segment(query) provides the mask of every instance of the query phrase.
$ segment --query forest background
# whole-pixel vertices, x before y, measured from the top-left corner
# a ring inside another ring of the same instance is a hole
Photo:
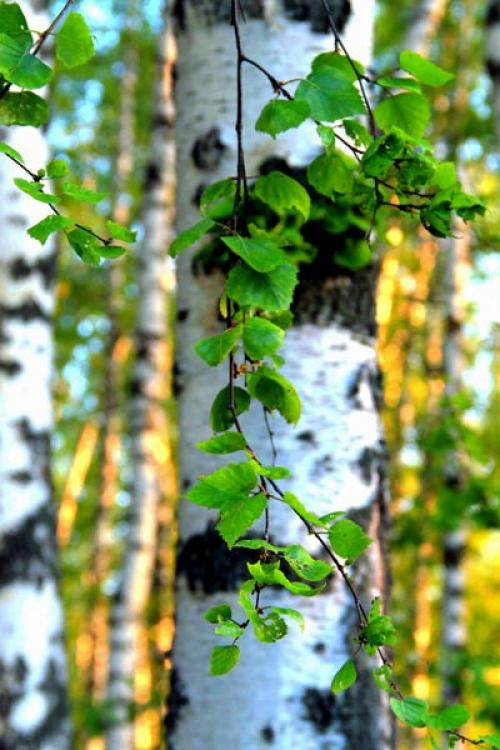
[[[393,221],[379,241],[383,258],[378,292],[379,358],[384,375],[384,422],[391,458],[393,614],[400,632],[396,668],[401,685],[414,696],[436,699],[446,678],[441,646],[448,622],[442,604],[448,576],[458,580],[462,627],[455,636],[453,662],[455,693],[474,712],[473,734],[499,731],[500,645],[496,605],[500,588],[499,515],[500,318],[493,285],[500,265],[494,254],[499,231],[498,194],[499,150],[493,103],[494,88],[486,66],[487,9],[481,0],[424,3],[381,0],[377,8],[374,67],[381,70],[395,64],[422,6],[430,16],[427,55],[455,75],[453,83],[435,95],[432,141],[445,144],[459,161],[465,183],[488,203],[489,211],[463,239],[452,290],[437,240],[403,220]],[[138,249],[97,269],[81,264],[66,247],[60,246],[57,272],[55,422],[52,466],[58,509],[57,531],[60,548],[75,749],[101,750],[113,711],[107,689],[113,622],[108,620],[121,585],[131,522],[131,470],[134,381],[134,329],[138,304]],[[158,98],[153,82],[158,78],[158,48],[165,50],[166,117],[173,126],[171,95],[176,48],[159,3],[128,0],[95,3],[88,0],[82,8],[94,34],[97,53],[90,63],[73,71],[58,69],[51,85],[51,120],[47,135],[54,157],[68,157],[84,185],[112,196],[103,206],[102,223],[109,214],[137,230],[139,248],[151,193],[151,162]],[[153,451],[161,488],[149,580],[140,580],[141,644],[133,677],[133,729],[135,750],[156,750],[170,721],[165,716],[174,632],[174,592],[176,480],[176,405],[173,369],[175,332],[175,270],[166,257],[161,269],[168,327],[161,356],[163,417]],[[459,342],[460,384],[451,397],[446,396],[445,351],[451,335]],[[173,222],[174,193],[173,135],[169,128],[164,145],[169,219]],[[398,749],[423,747],[419,730],[401,732]],[[453,484],[448,474],[450,451],[459,456],[460,482]],[[68,203],[83,225],[96,210]],[[172,222],[164,244],[175,235]]]

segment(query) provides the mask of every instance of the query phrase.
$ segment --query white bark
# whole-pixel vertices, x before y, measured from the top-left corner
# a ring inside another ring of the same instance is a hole
[[[168,54],[169,36],[166,32],[162,35],[159,53],[158,88],[155,109],[151,161],[147,172],[144,202],[144,236],[138,258],[139,305],[136,326],[136,356],[132,378],[131,411],[130,424],[133,482],[131,496],[131,517],[120,594],[112,608],[110,670],[108,697],[114,705],[117,722],[110,729],[106,739],[108,750],[129,750],[134,747],[133,724],[128,708],[134,699],[133,681],[139,646],[138,640],[144,621],[145,609],[151,587],[155,559],[159,502],[161,497],[162,473],[167,459],[167,431],[164,399],[167,394],[168,347],[167,342],[167,305],[168,277],[165,254],[171,238],[172,226],[174,159],[173,128],[173,107],[170,93],[171,61]]]
[[[13,178],[22,174],[3,156],[0,165],[0,224],[2,232],[0,259],[0,641],[0,693],[3,699],[0,714],[0,746],[5,750],[68,750],[70,730],[66,706],[66,680],[62,609],[58,589],[58,561],[53,500],[50,478],[50,442],[53,425],[51,390],[53,349],[52,322],[54,295],[55,243],[49,240],[44,247],[27,236],[26,229],[49,213],[47,207],[22,194],[12,183]],[[19,128],[8,135],[2,131],[1,140],[7,140],[23,154],[27,163],[36,169],[45,165],[48,159],[48,150],[43,133],[32,128]],[[30,15],[33,28],[44,28],[48,23],[46,17]],[[24,10],[35,12],[39,4],[24,3]]]
[[[497,149],[500,143],[500,0],[490,0],[486,22],[486,63],[491,79],[492,87],[491,104],[492,102]]]
[[[243,638],[241,662],[232,673],[222,678],[208,677],[209,652],[216,642],[202,615],[208,607],[225,600],[236,609],[238,584],[249,577],[245,567],[246,554],[229,553],[210,523],[216,519],[204,510],[183,501],[180,512],[180,540],[173,692],[167,724],[171,750],[263,749],[330,750],[390,748],[392,730],[385,703],[362,666],[362,680],[345,696],[334,699],[329,688],[333,674],[349,655],[356,624],[353,604],[336,576],[324,596],[301,601],[279,591],[266,592],[265,601],[301,608],[308,622],[304,635],[293,630],[278,644],[261,644],[248,635]],[[277,417],[272,424],[280,462],[292,468],[294,477],[287,486],[317,513],[346,510],[365,523],[377,541],[356,573],[364,598],[384,590],[385,576],[381,544],[384,519],[384,462],[377,406],[377,374],[371,318],[373,290],[366,272],[355,281],[341,276],[318,283],[309,306],[304,293],[296,326],[287,334],[285,374],[295,383],[303,401],[303,417],[294,431]],[[185,2],[177,71],[178,225],[180,230],[197,220],[196,196],[201,186],[235,173],[235,57],[233,32],[225,18],[206,19],[213,5],[205,4],[202,11]],[[180,450],[182,490],[186,490],[200,474],[214,470],[221,462],[197,451],[193,442],[209,436],[209,411],[214,396],[226,382],[226,368],[209,369],[193,354],[194,341],[222,330],[217,307],[223,281],[219,272],[204,273],[186,252],[179,259],[178,314],[178,364],[180,388]],[[263,20],[253,15],[241,28],[247,53],[282,80],[303,76],[312,57],[333,45],[329,35],[313,32],[309,20],[295,21],[285,16],[276,2]],[[253,70],[245,70],[245,146],[249,174],[255,174],[266,159],[275,155],[298,167],[319,149],[312,125],[287,133],[275,141],[253,131],[253,123],[272,94],[266,81]],[[345,42],[354,58],[369,61],[373,2],[352,2],[353,14],[346,29]],[[278,545],[298,541],[316,550],[293,515],[279,505],[271,508],[271,535]],[[260,458],[270,458],[270,448],[260,409],[241,419]]]

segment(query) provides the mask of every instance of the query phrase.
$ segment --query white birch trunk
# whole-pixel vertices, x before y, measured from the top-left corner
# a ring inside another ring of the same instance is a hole
[[[272,645],[256,642],[250,634],[243,638],[241,662],[232,673],[221,678],[208,677],[209,654],[216,641],[202,615],[209,606],[225,601],[236,608],[238,585],[248,577],[245,562],[248,556],[238,551],[229,553],[213,526],[215,518],[206,511],[183,501],[180,512],[180,541],[177,588],[177,617],[172,694],[167,724],[170,750],[259,750],[270,747],[280,750],[386,750],[392,746],[392,728],[383,695],[372,685],[366,663],[360,662],[361,680],[350,692],[334,699],[329,687],[333,675],[349,655],[357,624],[354,607],[341,581],[335,576],[325,595],[301,601],[279,591],[266,592],[266,601],[301,608],[308,622],[305,634],[296,633],[292,624],[288,637]],[[287,335],[285,373],[295,384],[303,400],[303,417],[294,431],[277,418],[272,421],[279,462],[291,467],[295,477],[287,486],[318,514],[343,509],[366,524],[376,541],[355,574],[366,603],[375,592],[384,592],[386,575],[383,546],[385,515],[385,461],[377,406],[379,390],[374,344],[373,304],[375,269],[351,276],[304,280],[296,297],[297,323]],[[182,3],[177,89],[178,201],[179,230],[197,220],[196,196],[202,186],[235,173],[235,56],[233,31],[228,22],[228,4]],[[204,273],[186,252],[179,259],[178,312],[178,351],[181,481],[184,492],[200,474],[214,470],[220,462],[197,451],[193,442],[209,436],[209,411],[213,398],[226,381],[226,368],[208,369],[192,352],[196,340],[222,330],[217,308],[224,281],[218,272]],[[283,12],[279,3],[246,4],[247,22],[241,26],[245,50],[281,80],[303,76],[312,57],[333,45],[312,9],[321,5],[301,3],[303,21]],[[277,156],[298,167],[318,149],[313,125],[274,140],[253,131],[256,118],[272,94],[265,79],[253,70],[245,70],[245,147],[249,174],[256,174],[265,159]],[[373,2],[355,1],[344,33],[347,46],[354,58],[368,62],[371,51]],[[278,545],[298,541],[315,550],[300,524],[286,509],[271,507],[271,535]],[[242,419],[256,453],[264,460],[272,456],[260,409]]]
[[[490,0],[486,20],[486,63],[492,84],[492,89],[491,101],[493,109],[494,124],[496,139],[496,148],[498,149],[500,142],[500,0]]]
[[[5,750],[69,750],[70,730],[66,702],[66,679],[62,610],[58,587],[58,557],[55,530],[55,512],[50,474],[50,445],[53,422],[51,390],[53,367],[52,319],[54,306],[55,243],[49,240],[43,247],[27,235],[26,230],[49,213],[46,207],[18,191],[12,181],[15,176],[25,176],[3,156],[0,163],[0,224],[2,236],[0,256],[0,572],[0,746]],[[48,162],[48,150],[43,132],[30,128],[18,128],[8,134],[2,129],[0,140],[7,140],[22,153],[30,167],[39,168]],[[33,28],[43,28],[49,23],[39,3],[31,2],[22,4]]]
[[[165,402],[168,381],[167,308],[168,270],[166,264],[166,250],[170,242],[173,223],[173,179],[174,175],[173,108],[169,87],[171,72],[168,54],[169,35],[166,31],[161,37],[161,47],[159,51],[158,86],[153,125],[151,160],[147,172],[144,199],[144,236],[138,256],[139,303],[135,333],[136,355],[131,386],[130,432],[133,481],[131,495],[131,516],[124,565],[123,577],[117,601],[113,603],[111,617],[110,669],[108,696],[114,707],[116,722],[109,730],[106,741],[107,750],[131,750],[134,746],[133,718],[129,710],[134,698],[134,676],[139,646],[139,638],[144,622],[146,605],[151,588],[155,560],[159,501],[161,497],[162,476],[168,452]]]

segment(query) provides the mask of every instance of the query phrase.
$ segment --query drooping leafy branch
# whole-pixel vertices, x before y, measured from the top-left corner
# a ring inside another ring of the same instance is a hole
[[[55,37],[55,57],[65,68],[70,69],[88,62],[94,54],[94,44],[90,30],[81,14],[76,12],[68,12],[74,0],[68,0],[44,31],[31,30],[20,6],[16,3],[0,2],[0,125],[15,125],[40,127],[46,124],[49,116],[49,109],[46,99],[33,92],[48,85],[53,75],[52,67],[37,57],[49,38]],[[106,221],[109,237],[104,237],[92,229],[61,213],[57,206],[64,196],[78,202],[95,205],[107,195],[79,185],[68,179],[69,167],[66,161],[58,158],[37,171],[26,165],[22,155],[8,143],[0,143],[0,152],[18,166],[30,179],[15,178],[14,182],[19,189],[35,200],[48,205],[52,213],[28,230],[29,235],[44,245],[52,233],[63,230],[71,246],[85,263],[99,265],[101,258],[117,258],[127,250],[114,241],[135,242],[135,233],[113,221]],[[46,191],[48,183],[60,179],[60,190],[56,195]]]
[[[291,304],[298,277],[298,263],[311,262],[318,251],[308,243],[307,223],[321,215],[333,234],[343,234],[353,214],[358,232],[338,245],[329,261],[354,271],[372,262],[371,232],[387,210],[407,212],[436,237],[451,237],[454,213],[467,221],[485,212],[482,202],[462,190],[453,162],[439,162],[425,134],[432,115],[424,87],[444,86],[453,76],[417,54],[405,51],[400,57],[400,73],[369,77],[361,64],[351,58],[337,31],[333,15],[324,1],[336,48],[313,59],[310,73],[299,83],[294,93],[258,62],[248,57],[243,50],[237,1],[232,1],[232,18],[236,47],[237,175],[209,186],[200,197],[201,220],[177,236],[169,251],[174,256],[206,237],[198,256],[216,264],[228,274],[220,308],[227,324],[224,333],[198,341],[194,351],[209,366],[228,365],[228,383],[215,397],[209,418],[214,435],[196,445],[202,451],[220,456],[244,451],[247,460],[228,464],[203,477],[186,493],[187,500],[221,513],[217,528],[229,548],[238,547],[260,552],[258,561],[247,565],[250,578],[240,587],[239,602],[244,617],[235,615],[225,602],[207,611],[204,618],[214,626],[215,635],[229,638],[231,643],[213,648],[210,666],[212,675],[226,675],[239,661],[239,641],[250,629],[261,642],[274,642],[287,635],[287,617],[304,627],[301,613],[293,609],[261,604],[261,592],[269,586],[280,586],[297,596],[315,596],[324,590],[327,578],[337,570],[353,598],[359,624],[353,649],[380,657],[381,665],[372,674],[378,686],[389,693],[391,709],[400,720],[411,727],[427,727],[432,747],[439,747],[432,731],[445,732],[450,748],[459,742],[500,747],[500,737],[489,735],[473,740],[459,731],[470,717],[467,708],[457,704],[432,713],[426,701],[404,696],[396,684],[386,648],[396,642],[396,628],[377,597],[367,610],[348,569],[372,542],[361,526],[337,512],[318,517],[295,495],[280,488],[279,481],[292,475],[286,467],[262,464],[239,418],[255,400],[262,405],[274,459],[276,455],[267,414],[277,412],[292,425],[300,419],[301,401],[293,384],[279,371],[285,360],[278,354],[292,319]],[[274,137],[312,119],[324,148],[299,178],[276,170],[253,179],[247,176],[243,138],[243,100],[242,69],[247,63],[267,77],[275,95],[258,117],[255,128]],[[287,505],[316,539],[327,561],[315,558],[300,544],[280,546],[271,543],[269,507],[273,502]],[[331,689],[335,694],[349,688],[358,678],[352,657],[333,675]],[[263,539],[240,539],[263,516]],[[381,100],[373,107],[367,92],[367,84],[381,91]]]

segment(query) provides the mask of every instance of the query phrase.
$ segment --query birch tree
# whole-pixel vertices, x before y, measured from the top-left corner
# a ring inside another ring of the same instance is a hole
[[[53,425],[51,389],[53,352],[52,325],[56,247],[52,240],[42,246],[26,235],[26,229],[47,214],[44,207],[16,189],[12,181],[20,172],[3,158],[0,173],[2,245],[0,260],[0,568],[0,640],[2,644],[0,659],[0,692],[2,696],[0,715],[0,745],[6,750],[69,750],[70,730],[66,701],[66,677],[63,635],[63,618],[58,586],[58,558],[55,531],[55,512],[50,474],[50,444]],[[47,142],[42,131],[27,126],[8,134],[3,130],[0,138],[21,151],[29,163],[44,166],[48,160]],[[46,28],[45,3],[32,0],[23,4],[32,29]]]
[[[131,382],[130,419],[132,488],[131,493],[131,515],[120,590],[111,612],[110,670],[107,696],[114,707],[115,721],[109,730],[106,741],[108,750],[124,750],[134,747],[133,720],[130,709],[134,699],[134,673],[138,662],[139,640],[152,581],[155,560],[159,504],[165,484],[161,475],[171,458],[165,410],[168,384],[169,349],[167,319],[167,295],[170,278],[164,254],[171,238],[172,226],[174,162],[172,97],[170,92],[171,74],[171,42],[167,27],[161,32],[158,56],[158,79],[153,126],[151,156],[146,172],[144,199],[144,235],[138,260],[139,303],[135,331],[135,360]]]
[[[232,551],[230,559],[205,510],[181,503],[177,591],[177,623],[170,713],[167,719],[171,748],[196,750],[284,748],[390,748],[394,739],[383,696],[370,685],[367,664],[360,663],[361,679],[347,697],[334,697],[329,688],[333,671],[345,661],[357,614],[342,582],[336,578],[326,592],[301,607],[309,624],[305,634],[292,635],[272,646],[246,643],[238,670],[214,684],[206,666],[213,638],[201,615],[222,598],[234,604],[238,585],[245,577],[245,556]],[[304,270],[295,299],[295,326],[287,333],[285,374],[295,382],[304,400],[303,417],[293,433],[276,420],[271,425],[276,450],[293,468],[294,477],[288,488],[307,499],[318,515],[343,509],[369,529],[376,542],[358,572],[366,598],[386,591],[385,529],[387,511],[385,485],[386,465],[378,413],[379,383],[374,344],[375,331],[373,305],[376,265],[353,276],[320,264],[311,271]],[[179,58],[177,67],[178,223],[180,230],[196,220],[196,198],[207,183],[235,174],[235,51],[227,4],[183,2],[177,8]],[[192,444],[206,436],[210,403],[225,381],[223,372],[208,373],[192,351],[198,338],[221,332],[217,303],[222,292],[222,274],[184,256],[179,261],[178,304],[178,385],[180,393],[180,450],[182,491],[186,491],[199,475],[215,468],[213,460],[198,453]],[[280,81],[303,76],[311,57],[333,47],[321,3],[248,3],[242,32],[245,48]],[[255,69],[245,73],[245,147],[250,175],[275,162],[299,169],[319,149],[313,126],[273,142],[252,128],[270,93]],[[368,63],[371,51],[373,2],[336,3],[336,19],[352,57]],[[272,510],[272,538],[278,545],[305,540],[299,525],[283,513]],[[259,455],[273,459],[260,413],[254,412],[245,424]],[[289,596],[279,593],[279,606],[290,606]]]

